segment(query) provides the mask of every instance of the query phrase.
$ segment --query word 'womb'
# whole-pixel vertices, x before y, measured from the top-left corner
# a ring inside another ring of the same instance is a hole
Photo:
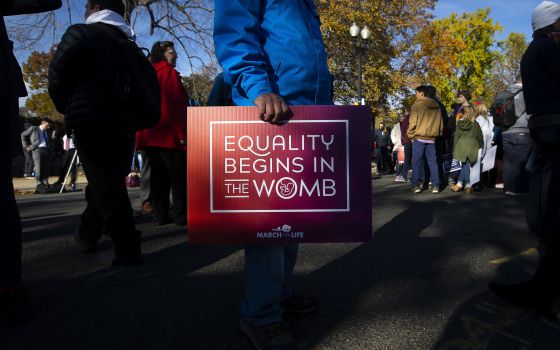
[[[223,168],[224,174],[237,175],[235,180],[225,179],[226,198],[270,198],[276,196],[281,199],[286,200],[296,197],[333,197],[337,193],[335,180],[331,178],[325,178],[325,173],[335,174],[335,158],[328,153],[332,151],[335,140],[335,135],[308,134],[297,136],[290,135],[238,136],[225,136],[223,145],[226,156],[223,160]],[[278,174],[280,178],[272,178],[263,174]],[[236,152],[230,157],[227,152]],[[273,152],[281,152],[277,156]],[[295,156],[288,156],[291,152]]]

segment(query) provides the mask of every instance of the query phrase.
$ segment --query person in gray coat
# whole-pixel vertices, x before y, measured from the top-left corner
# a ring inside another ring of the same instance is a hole
[[[529,117],[526,112],[525,104],[523,95],[521,77],[516,78],[516,83],[508,87],[508,91],[514,94],[515,113],[518,118],[514,125],[502,132],[503,152],[503,169],[504,189],[505,195],[511,195],[526,194],[529,192],[530,170],[526,168],[532,149],[532,141],[528,125]]]
[[[24,131],[21,135],[22,148],[26,151],[31,151],[35,167],[35,176],[38,185],[43,185],[48,186],[48,179],[52,160],[51,147],[54,136],[53,134],[49,132],[50,126],[49,120],[45,118],[41,120],[40,126],[33,126]]]
[[[13,44],[9,39],[4,21],[5,16],[36,13],[54,10],[61,7],[61,0],[13,0],[0,2],[0,112],[3,122],[3,126],[0,130],[0,193],[0,221],[2,225],[0,232],[0,325],[9,325],[28,319],[31,315],[31,309],[28,295],[21,282],[21,256],[22,250],[21,225],[19,212],[15,201],[11,170],[13,152],[19,148],[18,98],[27,95],[20,68],[13,54]]]

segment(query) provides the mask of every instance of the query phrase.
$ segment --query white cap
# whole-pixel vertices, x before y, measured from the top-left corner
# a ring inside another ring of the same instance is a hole
[[[532,23],[533,31],[539,30],[555,23],[560,19],[560,4],[554,2],[548,1],[542,1],[534,10],[532,16]]]

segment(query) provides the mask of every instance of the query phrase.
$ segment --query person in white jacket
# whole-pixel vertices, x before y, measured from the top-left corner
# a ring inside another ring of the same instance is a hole
[[[393,161],[396,166],[396,174],[395,182],[405,182],[405,180],[401,173],[402,164],[398,163],[398,151],[402,146],[402,135],[399,121],[393,125],[390,136],[391,137],[391,141],[393,145],[392,154]]]
[[[476,120],[481,128],[483,135],[483,141],[484,143],[482,149],[481,156],[483,160],[487,151],[491,146],[492,141],[493,137],[493,130],[494,126],[492,118],[489,118],[488,113],[488,107],[483,103],[479,103],[481,104],[476,105],[476,111],[477,115]]]

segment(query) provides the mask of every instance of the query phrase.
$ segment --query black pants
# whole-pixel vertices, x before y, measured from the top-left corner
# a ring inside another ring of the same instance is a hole
[[[12,99],[5,97],[0,97],[0,115],[5,124],[0,130],[0,210],[0,222],[2,226],[0,230],[0,286],[7,287],[14,287],[21,279],[21,269],[22,233],[19,212],[15,201],[11,170],[12,166],[13,134],[19,134],[17,122],[17,99]]]
[[[526,165],[532,149],[532,142],[530,134],[526,133],[504,133],[502,137],[503,139],[503,171],[504,191],[520,193],[528,192],[529,190],[530,175],[528,170],[526,170]]]
[[[384,146],[380,147],[378,146],[376,150],[377,156],[377,170],[378,174],[384,173],[388,171],[388,151],[387,146]]]
[[[135,229],[131,205],[125,183],[125,178],[130,170],[130,163],[133,149],[135,132],[130,127],[111,125],[112,126],[87,124],[74,126],[75,138],[77,148],[88,182],[85,193],[87,202],[87,206],[81,217],[79,232],[83,239],[93,244],[104,234],[110,236],[114,244],[116,256],[128,256],[140,254],[140,235]]]
[[[531,183],[530,201],[527,216],[529,228],[534,233],[544,242],[555,242],[555,246],[560,246],[560,222],[559,218],[560,210],[560,126],[547,126],[549,127],[530,128],[531,136],[534,142],[535,160],[535,166]]]
[[[145,150],[151,166],[150,182],[151,198],[152,203],[155,213],[155,219],[158,220],[169,217],[169,197],[170,189],[173,202],[173,213],[171,218],[176,221],[179,220],[183,221],[186,220],[186,152],[177,150],[154,148],[146,148]]]
[[[60,169],[58,181],[57,182],[62,184],[64,181],[69,168],[70,167],[71,184],[75,184],[77,177],[77,159],[73,158],[77,151],[75,149],[71,149],[64,152],[62,159],[62,164]]]

